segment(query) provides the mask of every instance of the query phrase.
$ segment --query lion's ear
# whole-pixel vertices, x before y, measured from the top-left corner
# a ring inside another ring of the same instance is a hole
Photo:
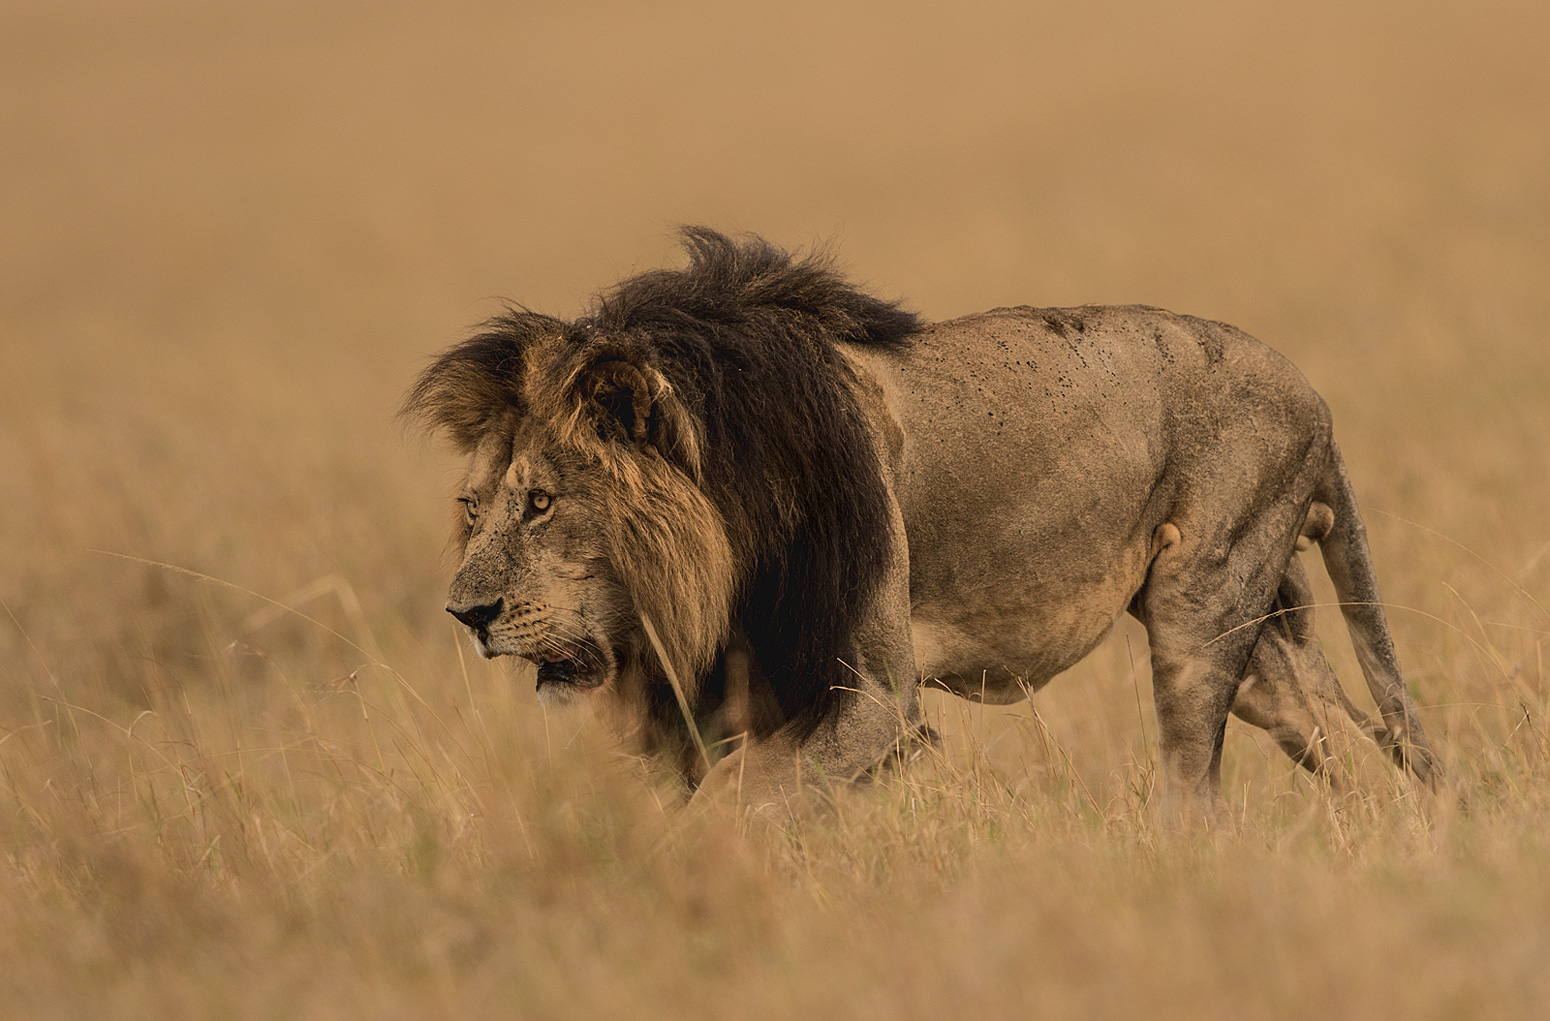
[[[399,415],[432,431],[444,431],[463,453],[472,453],[491,426],[511,411],[525,413],[521,387],[529,349],[543,338],[561,336],[567,326],[562,321],[517,307],[485,323],[480,333],[442,352],[420,375],[402,402]]]
[[[654,451],[675,465],[698,484],[701,480],[700,443],[692,417],[668,380],[654,368],[622,359],[598,362],[586,373],[581,387],[584,400],[592,406],[599,433],[605,439],[631,444],[643,452]]]

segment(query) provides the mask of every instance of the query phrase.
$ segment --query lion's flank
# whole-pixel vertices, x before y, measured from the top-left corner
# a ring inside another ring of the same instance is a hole
[[[820,256],[795,257],[757,238],[736,240],[697,226],[682,231],[688,266],[638,274],[601,295],[590,314],[569,324],[521,310],[492,322],[476,337],[446,352],[423,374],[406,401],[406,413],[447,432],[466,451],[510,408],[550,424],[565,443],[611,471],[622,483],[605,531],[622,539],[612,561],[636,599],[681,604],[646,607],[666,632],[675,618],[688,633],[670,640],[687,663],[703,670],[734,624],[740,626],[778,704],[777,721],[810,731],[851,685],[847,666],[856,625],[886,566],[881,537],[889,533],[891,512],[872,437],[852,389],[852,374],[836,342],[885,348],[903,345],[920,324],[912,313],[856,289]],[[706,562],[729,557],[725,583],[707,577]]]

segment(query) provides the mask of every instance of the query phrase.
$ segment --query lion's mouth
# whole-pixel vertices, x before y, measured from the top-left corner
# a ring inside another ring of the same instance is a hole
[[[567,644],[558,648],[536,649],[515,647],[509,636],[480,627],[470,629],[480,656],[489,660],[504,655],[511,655],[534,664],[537,669],[536,688],[542,702],[566,705],[582,692],[601,687],[611,678],[614,661],[608,652],[600,652],[587,646]]]
[[[577,689],[587,689],[601,686],[607,679],[606,667],[596,658],[576,650],[566,650],[562,652],[537,655],[521,654],[522,658],[534,663],[537,668],[537,688],[541,693],[546,686],[562,685]]]

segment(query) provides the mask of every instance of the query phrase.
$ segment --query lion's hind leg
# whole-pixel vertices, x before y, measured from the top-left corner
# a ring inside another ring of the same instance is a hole
[[[1159,736],[1165,812],[1171,823],[1213,818],[1220,788],[1220,762],[1227,718],[1254,650],[1262,617],[1272,606],[1281,568],[1268,569],[1267,562],[1290,554],[1292,523],[1262,523],[1244,531],[1236,545],[1216,536],[1203,539],[1189,523],[1175,525],[1181,540],[1167,543],[1154,558],[1146,582],[1130,609],[1147,626]],[[1278,550],[1277,532],[1285,547]]]
[[[1178,512],[1154,532],[1154,555],[1144,583],[1130,607],[1148,631],[1159,736],[1165,812],[1179,821],[1214,817],[1220,790],[1220,763],[1227,719],[1247,676],[1265,623],[1276,607],[1297,539],[1301,539],[1322,459],[1312,455],[1292,472],[1280,471],[1273,487],[1245,494],[1238,479],[1224,479],[1204,470],[1192,473],[1190,488],[1176,496]],[[1295,647],[1273,641],[1265,655]],[[1282,718],[1269,711],[1264,718],[1276,726]],[[1245,712],[1256,708],[1251,686]],[[1276,670],[1275,679],[1294,675]]]
[[[1245,678],[1232,705],[1233,715],[1266,731],[1291,760],[1327,779],[1335,790],[1378,790],[1387,772],[1376,736],[1384,732],[1379,723],[1355,707],[1314,641],[1312,595],[1303,566],[1294,555],[1278,590],[1273,615],[1262,627]]]

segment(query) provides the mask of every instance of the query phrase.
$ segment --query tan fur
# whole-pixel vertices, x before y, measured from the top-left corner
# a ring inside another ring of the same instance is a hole
[[[697,677],[710,667],[727,632],[734,580],[733,555],[718,513],[696,487],[659,457],[631,456],[603,459],[600,465],[609,482],[601,528],[612,555],[612,566],[630,594],[633,604],[660,622],[659,633],[678,670],[685,677]]]

